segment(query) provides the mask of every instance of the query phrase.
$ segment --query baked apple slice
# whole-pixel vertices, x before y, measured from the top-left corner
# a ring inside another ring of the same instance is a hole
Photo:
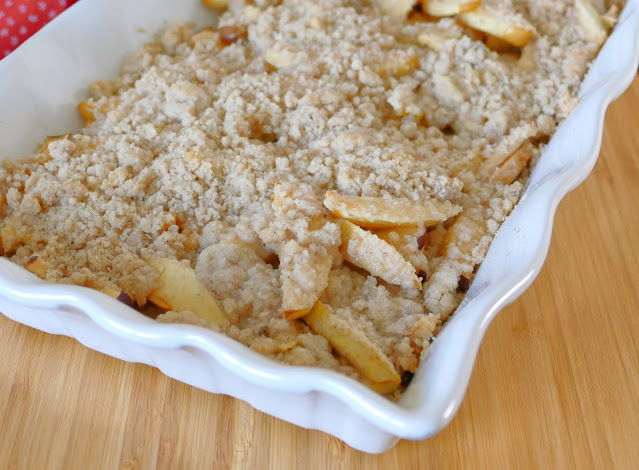
[[[421,289],[422,284],[413,265],[407,261],[397,249],[374,234],[363,229],[345,220],[341,225],[342,235],[342,243],[340,249],[345,260],[360,268],[364,269],[374,276],[378,277],[386,282],[408,288]]]
[[[225,315],[213,295],[197,278],[195,270],[179,261],[162,258],[153,258],[147,262],[158,272],[158,286],[148,295],[148,300],[160,308],[167,311],[190,311],[207,322],[222,325],[226,320]]]
[[[481,6],[481,0],[421,0],[421,7],[424,12],[432,16],[439,17],[451,16],[463,13],[474,11]]]
[[[334,216],[343,218],[361,227],[368,228],[385,228],[408,225],[422,225],[427,227],[448,219],[461,211],[462,208],[447,201],[441,201],[434,199],[415,201],[405,198],[396,198],[388,199],[377,197],[353,197],[340,195],[334,191],[330,191],[325,194],[324,205]]]
[[[351,362],[355,369],[366,379],[365,383],[381,393],[391,393],[399,388],[401,379],[390,359],[364,335],[334,313],[331,307],[318,301],[311,311],[304,319],[314,332],[326,338],[334,349],[341,355]]]
[[[533,27],[523,21],[517,21],[507,15],[500,14],[498,11],[486,8],[482,6],[470,12],[460,14],[458,18],[464,24],[469,27],[489,34],[517,47],[523,47],[529,42],[533,34]]]

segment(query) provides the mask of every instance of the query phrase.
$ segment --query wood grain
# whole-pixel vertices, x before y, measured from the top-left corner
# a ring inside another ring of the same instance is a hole
[[[482,346],[465,402],[451,425],[434,438],[421,442],[404,442],[380,456],[361,454],[322,432],[304,430],[268,416],[235,399],[209,394],[169,379],[151,367],[125,363],[88,350],[72,339],[48,335],[0,318],[0,468],[291,468],[552,468],[639,468],[639,217],[639,132],[639,79],[608,112],[602,155],[591,177],[563,201],[558,211],[551,249],[544,269],[531,288],[495,319]]]

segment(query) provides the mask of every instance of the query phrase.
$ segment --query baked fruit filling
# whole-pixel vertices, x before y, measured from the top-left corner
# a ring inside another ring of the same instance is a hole
[[[579,83],[613,27],[623,3],[605,0],[401,0],[264,0],[244,1],[204,0],[204,4],[221,12],[218,26],[199,29],[190,23],[174,23],[124,61],[119,77],[91,83],[88,98],[77,106],[87,125],[78,133],[47,137],[37,152],[16,161],[7,159],[0,171],[0,254],[49,282],[77,284],[101,291],[160,321],[189,323],[217,330],[282,363],[329,368],[347,374],[395,400],[401,394],[438,331],[463,299],[496,231],[516,203],[531,169],[560,122],[576,107]]]

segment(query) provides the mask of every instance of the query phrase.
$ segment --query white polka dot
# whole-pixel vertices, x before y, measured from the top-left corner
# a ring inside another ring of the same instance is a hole
[[[11,45],[15,46],[17,45],[19,41],[18,37],[14,36],[13,35],[10,39],[10,41]]]
[[[1,29],[0,30],[0,37],[7,37],[9,34],[9,32],[7,28],[3,28]]]
[[[48,14],[49,19],[53,19],[56,15],[56,12],[54,10],[50,10]]]
[[[67,1],[65,0],[59,0],[59,2],[60,6],[65,7],[67,5]]]
[[[34,23],[38,22],[39,19],[37,15],[33,14],[30,14],[28,17],[29,22]]]
[[[12,52],[9,50],[4,50],[3,53],[5,57],[9,55]]]
[[[5,16],[5,12],[4,11],[0,11],[0,19],[1,19]]]
[[[39,10],[44,11],[47,7],[47,3],[44,1],[40,1],[37,3]]]
[[[11,17],[7,17],[6,22],[8,26],[14,26],[15,24],[15,20]]]
[[[27,8],[24,4],[20,4],[18,7],[18,11],[23,14],[26,13],[27,9]]]
[[[22,35],[26,35],[28,31],[28,30],[25,26],[21,26],[19,29],[19,34]]]
[[[10,0],[6,0],[5,2],[5,6],[8,7],[9,7],[13,6],[13,2]]]

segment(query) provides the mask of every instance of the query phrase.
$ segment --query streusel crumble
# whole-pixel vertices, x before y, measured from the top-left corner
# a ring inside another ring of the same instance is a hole
[[[0,168],[0,253],[49,281],[93,287],[127,302],[159,321],[192,323],[219,330],[263,354],[288,364],[319,366],[344,372],[393,397],[401,391],[401,378],[414,372],[434,335],[463,298],[493,236],[518,199],[530,168],[559,124],[576,105],[579,84],[614,23],[622,2],[579,0],[435,0],[409,1],[321,0],[231,0],[216,29],[196,30],[193,24],[175,23],[126,59],[118,78],[97,81],[89,87],[90,98],[78,106],[88,123],[78,134],[50,137],[36,153]],[[204,2],[224,6],[224,0]]]

